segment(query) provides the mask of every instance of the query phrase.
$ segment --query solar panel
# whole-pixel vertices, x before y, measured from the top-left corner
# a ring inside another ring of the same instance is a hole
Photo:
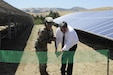
[[[89,32],[96,35],[104,37],[108,39],[109,39],[113,40],[113,10],[105,10],[107,11],[102,11],[88,12],[78,12],[74,13],[59,17],[59,18],[54,19],[54,22],[58,23],[58,24],[63,21],[65,21],[71,26],[76,29],[78,29],[84,31]]]
[[[89,31],[93,29],[97,29],[104,26],[105,25],[110,24],[108,23],[112,21],[109,19],[104,19],[100,21],[98,19],[99,23],[97,23],[97,24],[92,26],[86,27],[87,29],[85,30],[89,30]],[[103,26],[103,24],[104,24],[104,25]]]

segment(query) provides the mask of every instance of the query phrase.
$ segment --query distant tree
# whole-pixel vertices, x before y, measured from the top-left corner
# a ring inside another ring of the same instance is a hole
[[[54,19],[61,16],[58,14],[60,13],[56,12],[50,11],[50,13],[44,17],[45,16],[40,15],[34,16],[32,14],[34,21],[34,22],[36,25],[39,24],[43,24],[44,22],[45,17],[49,17],[48,16],[53,18]]]
[[[59,13],[57,12],[50,11],[50,13],[46,16],[49,16],[55,19],[55,18],[60,17]]]
[[[40,21],[41,19],[43,24],[44,22],[45,16],[44,18],[41,14],[40,17]]]

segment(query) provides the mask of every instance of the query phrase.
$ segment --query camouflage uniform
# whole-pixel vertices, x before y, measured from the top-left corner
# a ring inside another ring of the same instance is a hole
[[[39,61],[39,67],[41,75],[48,75],[47,71],[46,73],[47,64],[46,66],[47,60],[47,43],[51,43],[51,39],[53,36],[53,30],[48,30],[45,28],[41,28],[40,30],[39,28],[38,37],[38,38],[35,44],[36,51],[39,52],[37,54]],[[43,53],[44,53],[44,54],[43,55]]]
[[[41,28],[40,30],[39,28],[38,35],[39,35],[35,46],[36,46],[37,51],[47,51],[47,43],[51,43],[51,39],[53,36],[53,30],[48,30],[45,28]]]

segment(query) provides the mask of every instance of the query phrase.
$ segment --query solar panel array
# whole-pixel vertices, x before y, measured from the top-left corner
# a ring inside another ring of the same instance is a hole
[[[76,29],[78,29],[83,31],[88,32],[92,34],[99,35],[97,36],[105,37],[105,38],[113,40],[113,10],[108,10],[104,11],[98,11],[92,12],[94,11],[90,12],[78,12],[62,16],[58,18],[54,19],[54,22],[58,23],[58,24],[63,21],[66,21],[68,24]]]
[[[13,6],[9,4],[3,0],[0,0],[0,13],[3,13],[7,15],[7,14],[10,15],[8,14],[15,15],[28,16],[30,15],[26,13],[17,8],[16,8]],[[1,14],[0,16],[2,16]]]

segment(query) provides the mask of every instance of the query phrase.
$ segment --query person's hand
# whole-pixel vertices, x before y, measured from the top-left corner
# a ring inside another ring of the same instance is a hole
[[[61,51],[64,52],[64,50]]]
[[[49,39],[52,41],[56,41],[56,37],[53,37]]]
[[[52,37],[54,38],[51,38],[51,41],[56,41],[56,37]]]
[[[57,57],[61,55],[62,53],[62,51],[56,51],[55,53]]]

